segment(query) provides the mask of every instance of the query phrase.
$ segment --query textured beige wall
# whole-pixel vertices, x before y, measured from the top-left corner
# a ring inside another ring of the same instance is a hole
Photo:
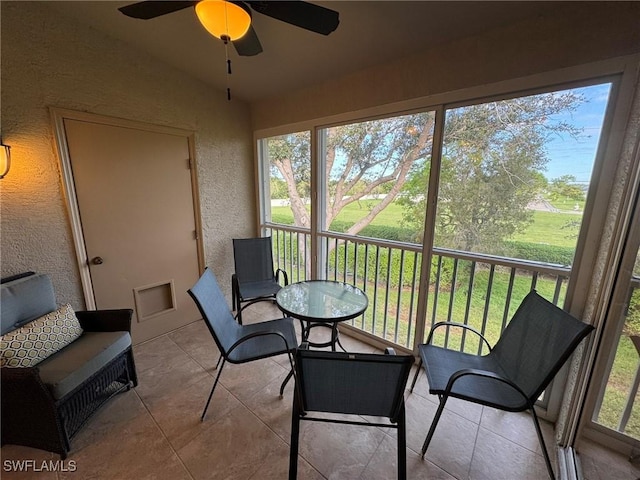
[[[52,275],[59,302],[70,302],[76,309],[84,306],[68,216],[62,190],[62,183],[48,107],[66,108],[185,129],[194,131],[206,261],[221,278],[230,278],[233,266],[231,237],[252,234],[255,222],[254,166],[249,106],[239,101],[227,102],[225,93],[213,90],[201,83],[118,41],[80,24],[62,17],[43,2],[2,2],[1,7],[1,111],[3,140],[12,146],[12,170],[0,183],[1,217],[1,272],[3,276],[31,269]]]
[[[578,2],[570,2],[558,9],[556,16],[538,17],[443,45],[425,46],[424,53],[401,59],[394,63],[357,72],[345,77],[331,80],[320,85],[251,104],[254,130],[259,130],[378,106],[518,78],[562,68],[640,52],[640,2]]]

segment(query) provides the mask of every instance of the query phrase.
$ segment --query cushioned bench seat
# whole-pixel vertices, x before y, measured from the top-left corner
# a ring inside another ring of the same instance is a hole
[[[131,347],[131,338],[129,333],[125,331],[118,331],[114,332],[85,332],[82,337],[55,354],[38,364],[42,381],[50,390],[55,399],[60,399],[73,391],[102,369],[106,365]]]
[[[57,305],[52,282],[47,274],[26,273],[0,279],[0,342],[3,346],[0,350],[1,427],[0,432],[2,444],[23,445],[59,453],[64,460],[71,448],[71,439],[100,407],[112,397],[138,385],[132,349],[131,328],[132,309],[74,311],[70,304]]]

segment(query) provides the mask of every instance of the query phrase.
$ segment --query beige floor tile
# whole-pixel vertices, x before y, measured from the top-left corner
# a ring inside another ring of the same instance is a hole
[[[453,412],[477,424],[480,424],[483,410],[482,406],[478,404],[455,398],[448,398],[445,409],[446,410]],[[437,395],[431,395],[431,399],[435,402],[439,401]]]
[[[537,480],[549,478],[544,460],[542,456],[518,445],[488,430],[480,427],[469,475],[469,480],[511,480],[515,479],[524,480]]]
[[[283,480],[288,478],[289,472],[289,448],[286,446],[269,456],[265,462],[261,464],[259,468],[256,472],[249,480]],[[325,478],[307,462],[302,457],[298,456],[297,470],[298,468],[297,478],[300,480],[324,480]]]
[[[173,395],[175,392],[183,389],[194,383],[207,383],[212,382],[211,377],[204,369],[181,350],[180,353],[170,359],[159,361],[156,366],[146,369],[138,374],[139,383],[135,390],[144,401],[151,401],[157,397],[165,397]]]
[[[213,383],[213,378],[209,383],[203,382],[191,384],[187,388],[175,391],[172,395],[161,397],[151,397],[146,403],[148,410],[174,449],[178,450],[231,411],[242,404],[221,385],[217,386],[206,414],[205,420],[201,422],[201,416],[203,411]]]
[[[519,445],[537,453],[542,454],[542,449],[536,431],[531,414],[528,412],[507,412],[484,406],[482,415],[481,426]],[[555,443],[552,424],[539,418],[540,424],[547,450],[552,458],[555,450],[554,445]]]
[[[262,301],[249,306],[242,311],[243,320],[243,324],[249,324],[262,322],[283,317],[283,313],[278,309],[274,302],[266,301]]]
[[[358,479],[383,439],[385,435],[380,429],[374,427],[334,424],[303,421],[300,428],[299,443],[299,455],[307,461],[328,479]]]
[[[168,335],[163,335],[152,340],[134,346],[133,349],[136,368],[138,375],[151,368],[156,368],[159,364],[169,362],[173,358],[184,355],[184,353],[177,344],[170,339]]]
[[[397,439],[387,435],[381,443],[363,472],[360,478],[362,480],[391,480],[397,478]],[[426,459],[423,459],[411,449],[406,449],[407,478],[413,480],[455,480],[453,477]]]
[[[263,422],[287,443],[289,444],[291,428],[291,420],[293,396],[295,383],[292,378],[288,383],[286,387],[282,399],[279,395],[279,391],[281,383],[285,376],[284,372],[282,375],[271,382],[262,390],[261,390],[244,402],[247,407]]]
[[[71,452],[68,459],[76,461],[78,471],[59,475],[60,480],[72,479],[108,479],[112,480],[168,478],[175,479],[188,479],[189,475],[166,439],[149,414],[141,413],[128,422],[102,423],[97,426],[99,433],[88,428],[85,433],[89,438],[80,449]]]
[[[179,450],[178,454],[195,480],[206,479],[210,480],[225,479],[229,480],[234,479],[243,480],[251,478],[270,457],[277,456],[285,457],[289,449],[284,442],[245,407],[241,406],[218,419],[208,428]]]
[[[214,340],[209,330],[203,321],[199,321],[185,326],[167,336],[175,343],[189,356],[203,368],[209,371],[215,368],[220,355]]]
[[[275,380],[279,378],[283,379],[289,370],[284,368],[280,364],[269,358],[242,364],[231,364],[227,362],[221,375],[220,379],[220,383],[235,396],[242,401],[247,401],[254,395]]]
[[[473,454],[478,425],[471,421],[455,413],[445,409],[438,424],[425,458],[438,466],[456,478],[466,478]],[[405,402],[407,413],[407,446],[419,454],[432,421],[436,413],[437,405],[420,395],[412,394],[407,397]]]

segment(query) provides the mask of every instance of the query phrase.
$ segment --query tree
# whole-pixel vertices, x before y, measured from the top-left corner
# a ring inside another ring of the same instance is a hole
[[[327,129],[326,178],[330,178],[333,186],[329,193],[325,214],[325,228],[329,227],[331,223],[345,206],[358,201],[366,196],[378,193],[380,201],[373,206],[366,215],[353,224],[345,233],[354,235],[360,232],[366,226],[397,197],[412,170],[427,163],[430,158],[433,136],[434,115],[430,112],[409,115],[342,126]]]
[[[445,139],[441,170],[437,234],[439,245],[469,250],[481,248],[487,250],[525,226],[531,219],[526,206],[541,186],[540,171],[548,161],[544,145],[549,136],[561,133],[577,135],[578,131],[566,122],[547,122],[550,116],[573,110],[584,99],[571,91],[539,95],[448,110],[445,127]],[[356,235],[393,201],[397,200],[405,206],[404,222],[418,232],[422,232],[433,139],[434,112],[423,112],[414,114],[339,126],[324,129],[324,176],[327,186],[327,199],[323,225],[327,229],[344,207],[375,193],[379,201],[360,219],[347,229],[347,234]],[[268,148],[273,174],[286,181],[296,226],[310,227],[308,204],[311,176],[309,131],[270,139]]]
[[[281,179],[273,176],[270,180],[270,195],[271,199],[288,199],[288,190],[287,185],[285,181]]]
[[[549,117],[573,110],[584,99],[579,95],[568,91],[513,99],[448,110],[446,118],[443,153],[438,194],[438,210],[435,242],[437,246],[463,250],[497,254],[504,254],[502,241],[525,228],[532,220],[532,213],[527,207],[546,184],[540,173],[548,161],[545,145],[550,135],[565,134],[576,136],[580,131],[566,122],[548,122]],[[428,165],[405,184],[401,201],[405,207],[405,222],[420,227],[426,206],[425,187],[429,174]]]
[[[433,113],[427,112],[417,114],[333,127],[325,129],[325,175],[328,195],[324,217],[324,225],[327,229],[345,206],[361,200],[366,196],[376,194],[380,199],[364,217],[350,227],[346,233],[355,235],[371,222],[376,216],[397,197],[410,172],[429,159],[433,134]],[[283,179],[287,184],[296,226],[310,227],[310,219],[307,207],[310,181],[310,165],[309,132],[302,132],[269,139],[268,150],[273,175]]]
[[[551,181],[551,183],[548,189],[551,197],[554,200],[565,197],[575,201],[580,201],[584,200],[585,196],[583,189],[580,186],[576,185],[576,178],[571,175],[564,175]]]
[[[306,206],[310,193],[311,178],[310,161],[310,141],[309,132],[298,132],[291,134],[269,138],[268,153],[273,177],[280,178],[286,182],[288,197],[290,201],[295,225],[310,228],[310,217]]]

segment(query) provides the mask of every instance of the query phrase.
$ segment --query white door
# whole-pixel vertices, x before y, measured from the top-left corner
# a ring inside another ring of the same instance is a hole
[[[199,274],[199,251],[191,167],[189,136],[74,119],[64,118],[64,127],[89,271],[96,309],[131,308],[135,311],[131,332],[135,344],[199,319],[199,313],[186,291],[197,281]]]

